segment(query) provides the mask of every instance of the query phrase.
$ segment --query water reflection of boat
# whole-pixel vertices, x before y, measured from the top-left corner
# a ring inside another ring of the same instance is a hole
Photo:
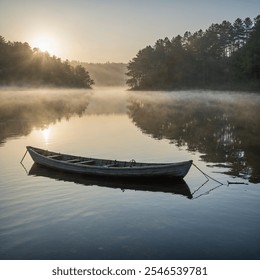
[[[68,173],[56,170],[50,169],[36,163],[34,163],[31,168],[28,174],[31,176],[36,176],[47,177],[59,181],[72,182],[78,184],[89,186],[96,186],[112,188],[118,188],[122,190],[122,191],[127,190],[145,191],[154,192],[159,192],[175,194],[179,194],[185,196],[190,199],[192,199],[192,195],[190,190],[188,186],[184,180],[178,180],[180,181],[172,180],[164,180],[160,182],[156,180],[152,182],[135,181],[131,180],[129,181],[116,178],[109,178],[109,181],[107,178],[90,176],[86,176],[79,174]]]
[[[169,178],[182,179],[188,172],[192,164],[192,160],[175,163],[147,163],[135,162],[134,160],[128,161],[119,161],[103,159],[89,158],[58,153],[28,146],[27,145],[27,150],[30,154],[34,162],[45,166],[51,168],[68,172],[75,173],[98,176],[103,176],[127,178],[142,178],[146,179]]]

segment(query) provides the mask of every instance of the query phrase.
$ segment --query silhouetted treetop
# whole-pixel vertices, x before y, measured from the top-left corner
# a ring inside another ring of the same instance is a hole
[[[133,89],[155,89],[196,88],[236,88],[260,90],[259,68],[260,66],[260,50],[259,43],[260,39],[259,30],[259,15],[253,21],[248,17],[243,20],[239,18],[232,24],[228,21],[224,21],[220,24],[212,24],[206,31],[200,30],[193,33],[186,31],[183,36],[179,35],[171,39],[167,38],[157,40],[154,46],[148,46],[138,52],[136,56],[128,63],[127,72],[128,77],[127,84]]]
[[[0,36],[0,85],[12,85],[35,86],[39,86],[43,85],[63,87],[90,88],[94,81],[90,78],[89,74],[84,67],[80,66],[72,67],[67,61],[63,62],[55,56],[50,56],[49,52],[43,52],[36,48],[31,48],[28,43],[14,42],[7,42],[4,37]]]

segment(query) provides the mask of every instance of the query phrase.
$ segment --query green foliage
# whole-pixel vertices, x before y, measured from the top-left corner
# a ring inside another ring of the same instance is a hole
[[[242,80],[243,82],[248,81],[256,88],[260,89],[260,15],[255,20],[255,25],[252,32],[249,37],[247,44],[237,51],[237,53],[233,56],[232,61],[232,67],[235,79],[238,80]]]
[[[68,61],[62,62],[61,59],[51,55],[47,52],[41,52],[38,48],[31,49],[28,43],[14,42],[8,42],[0,35],[0,85],[40,86],[44,85],[61,87],[90,88],[93,82],[85,68],[81,66],[73,67],[69,65]]]
[[[260,90],[259,78],[260,56],[260,46],[259,21],[260,15],[253,22],[248,17],[244,21],[238,18],[232,25],[229,21],[224,21],[220,24],[213,24],[205,31],[200,30],[192,34],[186,31],[183,37],[179,35],[171,40],[167,38],[158,40],[153,47],[149,46],[139,51],[136,56],[129,63],[127,67],[128,71],[127,74],[129,78],[126,83],[133,89],[150,89],[154,90],[161,89],[198,88],[249,89]]]

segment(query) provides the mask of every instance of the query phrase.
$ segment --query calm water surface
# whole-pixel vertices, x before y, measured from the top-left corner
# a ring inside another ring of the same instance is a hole
[[[260,253],[260,133],[259,123],[260,96],[255,94],[198,91],[168,92],[129,92],[120,88],[85,90],[0,90],[0,259],[260,259]],[[115,159],[158,162],[180,161],[190,159],[203,171],[224,185],[210,179],[207,183],[205,176],[193,166],[183,182],[178,184],[173,182],[152,184],[119,182],[70,175],[38,167],[27,154],[21,166],[20,161],[25,152],[26,144],[65,153]],[[228,181],[242,183],[227,185]]]

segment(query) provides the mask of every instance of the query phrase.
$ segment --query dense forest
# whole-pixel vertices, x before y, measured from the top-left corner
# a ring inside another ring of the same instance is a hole
[[[90,78],[89,74],[83,66],[78,65],[74,67],[71,66],[68,61],[62,62],[61,59],[51,55],[47,52],[42,52],[36,48],[32,49],[28,43],[14,42],[6,41],[4,37],[0,36],[0,85],[3,86],[15,85],[24,86],[55,86],[60,87],[83,88],[90,88],[94,81]]]
[[[136,56],[130,61],[127,67],[128,71],[127,73],[128,77],[127,84],[133,89],[148,89],[152,90],[167,89],[179,89],[200,88],[223,89],[260,90],[260,14],[253,21],[248,17],[244,20],[238,19],[232,24],[228,21],[224,21],[220,24],[213,24],[205,31],[200,30],[194,33],[187,32],[182,36],[178,35],[170,40],[167,38],[158,40],[153,47],[148,46],[138,52]]]
[[[125,86],[127,77],[126,78],[127,65],[124,63],[113,63],[109,62],[105,63],[90,63],[84,62],[72,61],[69,63],[73,66],[81,65],[87,69],[90,75],[95,82],[96,87],[97,86]]]

